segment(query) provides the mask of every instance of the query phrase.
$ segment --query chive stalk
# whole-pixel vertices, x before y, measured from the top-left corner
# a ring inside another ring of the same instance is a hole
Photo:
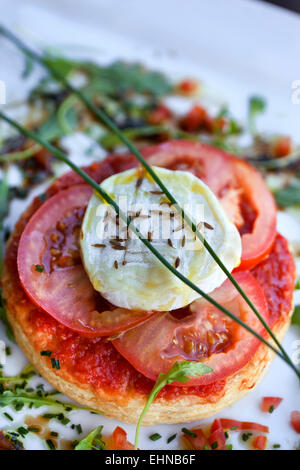
[[[215,261],[223,271],[262,324],[282,354],[285,358],[287,363],[294,369],[300,378],[300,373],[291,360],[282,345],[259,312],[243,290],[239,285],[210,245],[199,231],[193,221],[184,211],[179,205],[176,200],[156,174],[152,167],[148,164],[134,145],[119,129],[103,110],[97,107],[83,92],[71,85],[69,81],[59,72],[55,68],[49,64],[45,58],[29,48],[16,36],[10,31],[2,25],[0,25],[0,33],[13,43],[28,57],[37,62],[47,69],[55,79],[59,81],[85,104],[87,108],[110,128],[135,156],[142,165],[161,189],[169,200],[175,207],[183,219],[192,230],[196,236],[201,242]]]
[[[59,159],[65,163],[75,171],[80,176],[108,203],[113,207],[115,211],[141,241],[153,254],[158,260],[178,278],[205,299],[221,311],[230,318],[235,321],[267,346],[291,367],[300,380],[300,372],[287,355],[279,352],[274,346],[261,336],[254,330],[211,297],[203,291],[170,264],[152,244],[141,233],[134,225],[131,220],[120,208],[113,198],[108,194],[83,170],[75,164],[61,151],[56,147],[46,141],[35,133],[25,128],[2,112],[0,110],[0,118],[1,118],[16,129],[25,136],[35,141],[47,149]]]

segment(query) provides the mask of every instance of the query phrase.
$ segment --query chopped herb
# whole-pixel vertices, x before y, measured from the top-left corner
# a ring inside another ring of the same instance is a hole
[[[59,360],[55,359],[56,358],[51,358],[51,362],[52,368],[59,370],[60,369],[60,365]]]
[[[275,449],[277,449],[281,447],[281,445],[279,444],[274,444],[273,447]]]
[[[50,450],[56,450],[56,448],[52,440],[51,439],[47,439],[46,442]]]
[[[29,430],[23,427],[19,427],[17,430],[18,433],[23,437],[28,434]]]
[[[231,444],[229,444],[225,447],[227,447],[227,450],[233,450],[233,445]]]
[[[9,356],[11,355],[11,348],[8,346],[6,346],[5,351],[6,355]]]
[[[167,443],[170,443],[171,442],[176,438],[177,434],[174,434],[172,435],[168,438]]]
[[[252,435],[252,433],[243,433],[242,436],[241,435],[243,441],[246,442]]]
[[[211,444],[211,448],[214,450],[218,448],[218,442],[216,441]]]
[[[225,438],[228,439],[229,437],[229,435],[227,431],[225,431],[224,434],[225,434]]]
[[[10,415],[6,412],[4,412],[3,415],[8,419],[11,421],[13,421],[13,418],[10,416],[12,415]]]
[[[53,437],[58,437],[59,435],[59,433],[54,431],[51,431],[50,435]]]
[[[41,429],[33,427],[29,427],[27,428],[29,432],[37,433],[41,431],[39,430]],[[52,433],[51,434],[52,436]]]
[[[193,432],[186,428],[182,428],[182,432],[193,438],[196,438],[197,436],[197,434]]]
[[[269,409],[269,413],[273,413],[274,409],[275,409],[274,406],[275,405],[271,405]]]
[[[208,445],[204,445],[203,448],[203,450],[210,450],[210,449]]]
[[[234,426],[233,427],[232,425],[231,430],[235,430],[239,427],[236,425]]]
[[[77,424],[76,427],[78,434],[81,434],[83,432],[82,429],[81,424]]]
[[[42,273],[44,271],[44,267],[38,264],[36,265],[35,266],[35,270],[40,273]]]
[[[155,441],[160,439],[161,437],[162,436],[158,433],[155,433],[150,436],[148,437],[153,441]]]
[[[299,305],[295,307],[292,318],[292,324],[294,324],[300,326],[300,305]]]
[[[40,351],[40,356],[45,356],[50,357],[52,353],[52,351],[48,350],[42,350],[44,351]]]

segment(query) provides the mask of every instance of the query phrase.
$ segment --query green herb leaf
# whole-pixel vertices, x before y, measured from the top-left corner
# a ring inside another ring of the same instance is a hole
[[[91,432],[75,446],[75,450],[105,450],[105,445],[103,441],[102,440],[102,432],[103,426],[99,426]]]
[[[295,307],[292,318],[292,324],[294,324],[300,326],[300,305],[299,305]]]
[[[184,383],[188,381],[190,377],[201,376],[212,372],[211,368],[200,362],[184,361],[180,363],[176,362],[166,374],[163,373],[159,374],[158,378],[152,390],[148,396],[148,398],[144,408],[141,414],[137,425],[135,439],[135,447],[137,450],[140,430],[144,416],[145,416],[149,408],[154,401],[161,390],[167,385],[172,383],[176,381]]]
[[[5,237],[4,230],[4,222],[3,224],[4,219],[7,214],[8,210],[8,194],[9,190],[6,173],[5,173],[3,178],[1,182],[0,183],[0,276],[3,268],[4,252]]]
[[[249,127],[250,131],[252,134],[256,134],[256,117],[260,114],[264,112],[266,108],[266,100],[263,98],[258,96],[254,96],[249,99],[249,108],[248,113],[249,123]]]
[[[43,406],[49,406],[54,408],[63,409],[65,412],[67,407],[70,410],[83,410],[92,411],[101,414],[101,413],[96,411],[69,403],[63,402],[43,396],[39,396],[36,394],[26,394],[19,390],[14,391],[10,390],[5,390],[0,396],[0,406],[4,407],[9,405],[13,405],[21,403],[24,404],[29,404],[35,408],[39,408]]]
[[[285,188],[283,188],[279,190],[275,193],[275,198],[278,205],[283,207],[287,207],[300,204],[300,186],[294,185],[292,185]]]

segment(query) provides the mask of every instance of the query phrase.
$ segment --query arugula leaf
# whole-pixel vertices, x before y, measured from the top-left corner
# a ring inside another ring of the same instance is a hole
[[[102,432],[103,426],[99,426],[91,432],[75,446],[75,450],[105,450],[105,444],[102,440]]]
[[[172,383],[176,381],[184,383],[188,381],[190,376],[194,377],[198,375],[201,376],[212,372],[212,369],[201,362],[184,361],[180,363],[176,362],[166,374],[163,373],[159,374],[158,378],[152,390],[148,396],[148,398],[144,408],[139,418],[137,425],[135,439],[135,449],[139,448],[138,447],[138,442],[141,424],[149,408],[154,401],[161,390],[167,385]]]
[[[252,134],[256,134],[256,118],[257,116],[265,111],[267,104],[265,99],[261,97],[257,96],[254,96],[249,99],[249,108],[248,112],[249,126],[250,131]]]
[[[74,404],[73,403],[63,402],[43,396],[39,396],[36,394],[26,394],[21,390],[17,389],[16,391],[9,390],[5,390],[0,396],[0,406],[4,407],[10,405],[21,404],[29,404],[35,408],[39,408],[43,406],[48,406],[56,408],[63,408],[65,412],[67,408],[73,410],[80,410],[91,411],[99,414],[103,414],[102,413],[91,409],[82,407]]]
[[[275,194],[275,198],[278,205],[283,207],[287,207],[295,205],[300,204],[300,186],[294,185],[292,185],[285,188],[279,189]]]
[[[292,324],[294,324],[300,326],[300,305],[299,305],[295,307],[292,318]]]
[[[10,382],[29,381],[32,376],[37,374],[32,364],[28,364],[21,372],[18,376],[4,377],[0,375],[0,382]]]

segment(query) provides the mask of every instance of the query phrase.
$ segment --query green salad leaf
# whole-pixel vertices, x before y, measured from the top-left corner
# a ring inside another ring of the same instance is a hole
[[[258,115],[263,113],[266,109],[267,104],[265,99],[261,97],[257,96],[252,96],[249,100],[248,118],[249,122],[249,127],[250,131],[252,134],[256,134],[256,119]]]
[[[283,207],[287,207],[300,204],[300,185],[290,185],[290,186],[278,190],[275,194],[275,198],[278,205]]]
[[[163,373],[159,374],[158,378],[152,390],[148,396],[147,401],[143,410],[139,418],[136,430],[135,441],[135,447],[137,450],[141,425],[144,418],[149,408],[154,401],[161,390],[167,385],[172,383],[176,381],[184,383],[189,381],[190,377],[200,376],[211,373],[213,369],[200,362],[184,361],[180,363],[176,362],[167,373]]]
[[[105,450],[105,444],[102,440],[102,432],[103,426],[99,426],[91,432],[75,446],[75,450]]]

